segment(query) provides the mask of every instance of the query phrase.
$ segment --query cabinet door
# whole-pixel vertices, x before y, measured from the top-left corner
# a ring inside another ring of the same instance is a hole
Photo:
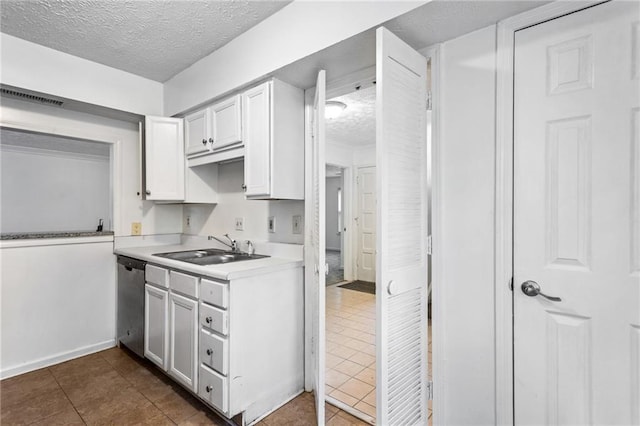
[[[236,95],[210,107],[213,132],[212,139],[213,137],[212,148],[216,150],[227,148],[242,142],[241,109],[241,99],[240,95]]]
[[[198,302],[179,295],[171,293],[169,297],[170,313],[170,351],[169,374],[191,390],[197,393],[197,367],[198,345],[197,337],[198,335]]]
[[[145,164],[146,172],[145,191],[147,200],[184,200],[184,146],[183,119],[160,117],[153,117],[147,116],[145,122]]]
[[[270,195],[271,155],[271,128],[270,81],[244,92],[243,97],[243,119],[245,154],[244,168],[245,176],[245,190],[247,196],[262,195]]]
[[[187,158],[188,157],[206,152],[211,132],[210,128],[209,109],[205,109],[189,115],[184,118],[185,132],[185,146]]]
[[[167,370],[168,350],[168,291],[145,284],[145,298],[144,353],[147,358],[165,370]]]

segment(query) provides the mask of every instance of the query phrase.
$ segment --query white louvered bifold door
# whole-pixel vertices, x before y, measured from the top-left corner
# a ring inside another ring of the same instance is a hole
[[[326,72],[322,70],[318,73],[312,120],[312,151],[311,155],[313,220],[311,227],[311,249],[313,253],[314,272],[312,290],[316,307],[313,320],[313,328],[314,380],[314,385],[317,419],[318,425],[324,425],[325,409],[325,372],[324,368],[325,360],[325,285],[326,279],[325,254],[325,213],[325,136],[324,115],[326,92]]]
[[[426,88],[427,60],[384,27],[377,30],[376,86],[377,216],[377,261],[376,284],[377,324],[377,424],[395,426],[428,425],[427,364],[428,343],[427,338],[427,204]]]

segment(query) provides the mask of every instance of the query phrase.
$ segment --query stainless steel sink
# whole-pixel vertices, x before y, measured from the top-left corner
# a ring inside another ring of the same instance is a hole
[[[201,265],[209,265],[233,262],[256,259],[269,257],[270,256],[262,255],[250,254],[239,252],[235,252],[216,249],[201,249],[199,250],[193,250],[176,252],[160,253],[152,254],[155,256]]]

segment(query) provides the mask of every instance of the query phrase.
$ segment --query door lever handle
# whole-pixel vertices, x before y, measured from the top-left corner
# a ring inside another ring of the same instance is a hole
[[[551,301],[556,302],[561,302],[562,300],[561,298],[547,295],[541,292],[541,288],[537,282],[529,280],[522,283],[521,288],[522,292],[526,295],[530,297],[534,297],[539,295]]]

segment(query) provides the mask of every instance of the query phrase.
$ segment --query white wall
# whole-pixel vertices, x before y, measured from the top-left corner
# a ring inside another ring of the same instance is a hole
[[[0,246],[1,285],[0,290],[0,334],[1,338],[0,377],[12,376],[110,347],[115,346],[115,321],[116,306],[115,265],[113,251],[113,243],[110,238],[100,237],[104,242],[85,243],[56,245],[6,248],[16,242],[2,242]],[[41,245],[43,240],[30,240]]]
[[[425,3],[424,1],[360,1],[356,2],[294,1],[276,13],[214,52],[165,82],[165,115],[174,115],[196,106],[275,71],[280,68],[407,12]]]
[[[443,331],[439,343],[443,345],[444,364],[439,367],[444,369],[444,395],[439,395],[446,411],[435,414],[438,421],[453,425],[482,425],[495,424],[494,275],[494,223],[495,68],[496,28],[492,26],[447,42],[442,45],[441,115],[442,124],[438,163],[441,206],[434,205],[434,209],[440,209],[441,231],[441,282],[434,282],[443,294],[443,304],[438,308],[443,314]]]
[[[14,232],[95,231],[100,218],[105,222],[105,230],[109,230],[111,220],[110,173],[110,160],[109,156],[83,154],[33,148],[29,149],[2,144],[0,148],[0,229],[2,233]],[[3,138],[11,135],[7,132],[2,132]]]
[[[271,201],[259,200],[246,200],[242,188],[244,181],[244,161],[238,161],[218,166],[218,192],[219,196],[217,205],[184,205],[185,224],[183,233],[191,235],[214,235],[220,237],[227,233],[233,238],[240,242],[245,240],[303,244],[303,234],[292,234],[292,215],[299,215],[304,219],[304,201],[280,200]],[[267,225],[269,216],[275,216],[276,228],[274,233],[269,233]],[[244,231],[235,231],[235,217],[242,217],[244,221]],[[190,226],[186,227],[186,217],[190,217]]]
[[[338,233],[338,189],[342,187],[342,177],[338,176],[326,177],[326,233],[325,240],[327,249],[340,250],[341,246],[341,237]]]
[[[140,148],[139,133],[137,124],[108,119],[58,108],[4,98],[0,110],[0,126],[22,129],[111,143],[116,143],[114,195],[114,231],[116,236],[130,235],[131,222],[142,222],[142,233],[146,235],[178,233],[182,232],[182,208],[181,204],[171,205],[156,204],[149,201],[141,201],[137,193],[140,189]]]
[[[102,106],[144,115],[162,115],[163,85],[157,82],[33,43],[0,32],[0,82],[5,84]]]

